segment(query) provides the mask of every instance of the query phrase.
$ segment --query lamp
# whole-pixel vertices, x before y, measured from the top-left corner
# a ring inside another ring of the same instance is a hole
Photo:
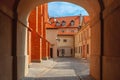
[[[78,27],[79,31],[82,27],[82,23],[83,21],[82,14],[80,14],[80,23]]]

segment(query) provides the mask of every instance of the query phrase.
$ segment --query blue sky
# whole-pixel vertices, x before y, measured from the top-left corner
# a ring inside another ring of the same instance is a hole
[[[71,3],[65,2],[51,2],[49,3],[48,4],[48,12],[50,17],[57,17],[70,16],[80,15],[80,13],[83,15],[88,15],[87,11],[83,8],[77,5]]]

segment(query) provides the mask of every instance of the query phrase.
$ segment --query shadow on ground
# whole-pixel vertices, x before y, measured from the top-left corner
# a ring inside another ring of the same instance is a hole
[[[80,80],[78,77],[74,76],[69,76],[67,77],[41,77],[39,78],[27,77],[21,80]]]
[[[95,80],[90,76],[89,75],[89,61],[81,59],[71,58],[59,58],[55,60],[49,60],[42,62],[44,63],[37,64],[39,63],[34,63],[29,70],[30,72],[26,77],[21,80]]]

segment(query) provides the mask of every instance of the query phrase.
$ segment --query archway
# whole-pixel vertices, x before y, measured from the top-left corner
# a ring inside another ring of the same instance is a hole
[[[98,44],[96,48],[96,46],[91,46],[98,51],[96,53],[97,55],[98,56],[94,57],[98,59],[98,63],[97,61],[98,64],[94,63],[91,63],[91,66],[100,64],[100,57],[99,59],[100,56],[100,51],[99,53],[100,49],[100,34],[101,34],[100,31],[100,25],[99,21],[100,23],[99,14],[100,11],[99,4],[96,0],[96,2],[94,1],[95,2],[91,1],[86,1],[88,0],[84,1],[79,1],[75,0],[77,1],[65,0],[66,2],[70,2],[81,6],[85,8],[87,10],[90,15],[91,21],[91,25],[94,25],[95,22],[99,23],[96,25],[95,26],[93,30],[92,28],[93,33],[94,33],[97,29],[98,32],[100,32],[95,35],[93,34],[93,37],[94,35],[93,39],[97,42],[95,43],[94,41],[94,44]],[[29,15],[28,15],[33,8],[41,4],[49,2],[52,2],[52,0],[50,1],[42,1],[34,2],[34,5],[32,1],[29,1],[29,3],[26,1],[21,1],[19,5],[18,10],[19,15],[18,15],[20,22],[26,25],[27,25],[27,19]],[[96,75],[93,73],[96,73],[97,74],[96,79],[99,79],[100,78],[99,73],[100,75],[100,67],[97,67],[93,70],[94,67],[91,67],[92,72],[89,74]],[[23,5],[23,3],[27,5],[25,6],[29,7],[27,9],[23,8],[22,3]],[[96,21],[94,21],[92,23],[92,21],[95,17]],[[91,9],[95,7],[94,6],[98,6],[96,7],[94,8],[96,9]],[[95,36],[97,38],[94,38]],[[92,58],[94,61],[93,57]],[[27,28],[26,29],[27,31]]]

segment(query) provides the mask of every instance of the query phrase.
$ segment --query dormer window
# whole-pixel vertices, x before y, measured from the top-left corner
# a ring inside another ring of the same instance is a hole
[[[63,27],[64,25],[65,27],[66,23],[63,19],[62,24]]]
[[[56,26],[60,26],[60,22],[56,21]]]
[[[55,17],[54,20],[55,23],[57,21]]]
[[[74,26],[75,23],[74,20],[71,20],[70,25],[73,26]]]

